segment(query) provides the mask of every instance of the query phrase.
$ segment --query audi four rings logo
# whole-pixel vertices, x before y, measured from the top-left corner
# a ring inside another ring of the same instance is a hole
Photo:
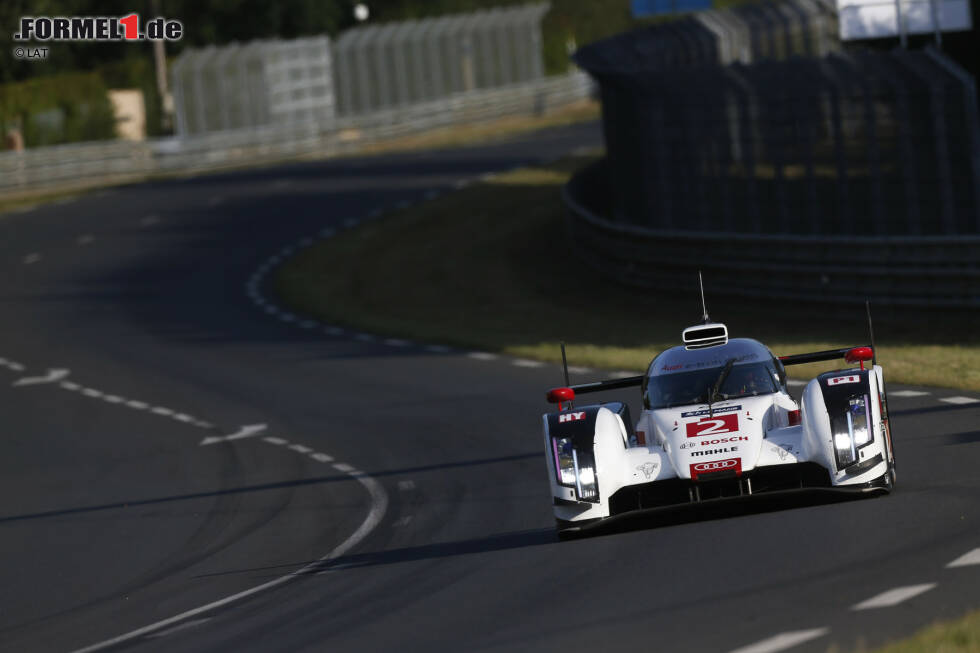
[[[737,461],[733,459],[728,460],[698,463],[693,466],[694,470],[699,472],[721,470],[737,466]]]

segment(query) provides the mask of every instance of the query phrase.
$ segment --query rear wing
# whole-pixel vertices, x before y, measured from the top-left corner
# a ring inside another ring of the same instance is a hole
[[[855,363],[860,362],[863,370],[864,365],[864,361],[873,360],[874,356],[874,352],[872,346],[859,346],[793,355],[779,356],[778,359],[785,365],[791,365],[833,360],[842,358],[851,363]]]
[[[570,407],[576,395],[637,386],[642,385],[645,375],[639,375],[624,378],[607,380],[555,388],[548,391],[546,398],[549,403],[557,403],[561,411],[564,402],[569,402]]]
[[[639,375],[618,379],[613,379],[568,386],[577,394],[583,394],[630,387],[641,386],[646,375]]]
[[[631,387],[637,387],[643,384],[646,375],[638,375],[623,378],[606,380],[554,388],[547,393],[547,400],[551,403],[558,403],[560,409],[563,402],[572,402],[577,395]],[[852,347],[777,357],[785,365],[791,365],[833,360],[842,358],[850,363],[860,363],[863,370],[865,361],[873,360],[874,352],[872,346],[857,346]]]

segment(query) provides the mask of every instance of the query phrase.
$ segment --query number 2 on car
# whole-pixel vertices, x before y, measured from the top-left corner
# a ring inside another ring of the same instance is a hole
[[[720,434],[738,431],[738,413],[732,413],[711,418],[704,417],[694,422],[688,422],[686,425],[686,434],[688,438]]]

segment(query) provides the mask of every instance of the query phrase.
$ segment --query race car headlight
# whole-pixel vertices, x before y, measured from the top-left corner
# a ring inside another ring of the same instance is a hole
[[[869,404],[867,394],[849,398],[847,407],[843,414],[835,417],[832,424],[834,432],[834,446],[838,469],[843,469],[858,462],[860,449],[874,442],[874,435],[871,426],[871,416],[868,408]]]
[[[561,485],[571,487],[575,486],[574,451],[571,438],[554,438],[552,441],[557,482]]]
[[[576,491],[579,499],[583,501],[598,502],[598,493],[595,470],[594,458],[591,453],[584,452],[580,453],[573,449],[573,456],[577,473],[576,484]]]
[[[595,463],[593,453],[576,450],[571,438],[552,438],[554,461],[557,481],[560,485],[574,488],[579,501],[598,502],[597,476],[595,470]]]

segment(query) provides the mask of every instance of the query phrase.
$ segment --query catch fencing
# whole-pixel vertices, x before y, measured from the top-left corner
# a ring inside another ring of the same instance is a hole
[[[700,269],[737,274],[727,292],[794,299],[873,300],[891,304],[980,306],[980,123],[974,79],[937,50],[877,52],[842,49],[835,36],[836,26],[811,0],[793,0],[757,6],[750,21],[744,8],[727,12],[729,28],[743,18],[741,29],[714,29],[702,14],[588,45],[574,57],[599,82],[607,155],[603,165],[579,176],[565,191],[575,248],[599,269],[630,284],[670,287]],[[815,9],[808,20],[784,20],[802,7]]]
[[[590,97],[594,88],[587,75],[578,71],[548,78],[543,75],[540,22],[549,5],[541,3],[430,19],[356,28],[343,33],[333,44],[326,36],[286,41],[276,40],[185,50],[172,67],[177,137],[143,142],[85,143],[0,153],[0,192],[89,185],[171,172],[189,172],[304,156],[324,156],[353,151],[369,144],[431,128],[482,121],[509,115],[536,115]]]
[[[440,100],[447,102],[459,94],[528,83],[544,78],[541,39],[541,21],[548,8],[546,3],[535,4],[424,19],[365,26],[346,30],[333,42],[326,36],[285,41],[277,39],[183,51],[172,68],[177,135],[183,136],[242,128],[315,122],[323,127],[331,127],[337,119],[426,105]]]
[[[484,121],[507,115],[539,115],[587,98],[593,91],[593,85],[585,73],[574,72],[500,88],[480,89],[409,107],[338,119],[330,126],[309,122],[214,132],[183,138],[160,139],[143,142],[111,142],[64,145],[17,152],[0,152],[0,192],[72,187],[136,179],[160,173],[189,173],[301,157],[323,157],[356,151],[374,143],[434,128]]]

